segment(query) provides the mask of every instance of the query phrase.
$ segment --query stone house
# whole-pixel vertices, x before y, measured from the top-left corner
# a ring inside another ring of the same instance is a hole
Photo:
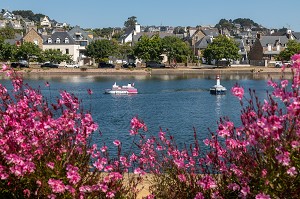
[[[24,36],[22,39],[22,43],[25,42],[30,42],[36,44],[41,49],[43,49],[43,39],[41,35],[37,32],[36,28],[31,28]]]

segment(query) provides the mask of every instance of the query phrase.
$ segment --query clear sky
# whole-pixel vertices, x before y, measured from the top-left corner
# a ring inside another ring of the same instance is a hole
[[[11,11],[16,10],[32,10],[35,14],[39,13],[44,14],[59,22],[64,22],[68,23],[72,26],[78,25],[83,28],[123,27],[125,21],[132,16],[136,16],[139,24],[143,26],[150,25],[187,26],[208,25],[213,26],[218,23],[220,19],[250,18],[255,22],[269,28],[280,28],[284,27],[292,29],[294,31],[300,32],[300,0],[252,0],[248,1],[238,0],[152,0],[145,1],[141,0],[71,0],[0,0],[0,9],[7,9]]]

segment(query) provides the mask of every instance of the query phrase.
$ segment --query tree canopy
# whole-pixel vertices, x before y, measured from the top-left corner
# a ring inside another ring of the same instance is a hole
[[[291,59],[291,56],[295,54],[300,52],[300,43],[299,43],[295,40],[289,40],[287,44],[287,46],[284,50],[279,53],[279,55],[275,58],[278,60],[283,60],[287,61]]]
[[[95,59],[98,62],[103,61],[108,59],[108,57],[114,55],[116,52],[118,47],[116,42],[109,40],[104,39],[102,40],[97,40],[92,42],[87,46],[86,51],[86,55],[91,57]]]
[[[19,60],[19,59],[23,59],[29,61],[33,59],[38,59],[42,56],[41,55],[42,50],[35,44],[31,42],[25,42],[19,47],[18,48],[15,57],[15,58]]]
[[[128,19],[124,22],[124,26],[127,28],[128,27],[135,26],[135,25],[137,22],[137,17],[135,16],[130,16],[132,17],[128,17]]]
[[[14,45],[10,45],[9,43],[5,43],[3,38],[1,39],[0,37],[0,61],[7,61],[13,59],[13,57],[16,51],[16,46]]]
[[[159,36],[157,35],[155,35],[152,37],[151,38],[146,35],[142,35],[139,41],[139,42],[136,43],[134,47],[134,55],[139,58],[143,59],[145,62],[150,60],[161,61],[161,56],[163,51],[162,46],[161,40]]]
[[[211,42],[203,52],[203,56],[209,63],[213,60],[215,60],[218,66],[218,62],[222,59],[226,59],[227,61],[239,59],[239,55],[238,53],[239,49],[238,45],[233,39],[229,38],[224,35],[220,35],[214,39],[212,43]]]
[[[64,54],[59,50],[55,49],[46,49],[46,50],[42,52],[42,61],[49,61],[55,63],[59,63],[63,61],[67,61],[65,62],[71,61],[71,59],[70,55]]]
[[[179,62],[183,62],[186,58],[188,54],[189,55],[191,54],[191,50],[187,43],[186,43],[179,38],[174,36],[167,36],[162,39],[162,45],[163,51],[167,56],[170,64],[171,61]]]

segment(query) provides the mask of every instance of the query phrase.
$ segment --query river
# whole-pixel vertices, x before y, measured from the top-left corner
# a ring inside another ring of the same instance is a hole
[[[192,140],[195,127],[201,141],[209,135],[208,128],[215,132],[217,126],[217,122],[220,117],[227,116],[238,125],[241,108],[239,100],[230,93],[230,89],[237,83],[244,87],[247,98],[249,96],[247,90],[251,88],[255,90],[260,99],[266,98],[266,91],[272,90],[267,84],[268,76],[258,75],[259,76],[235,74],[237,75],[223,75],[221,78],[221,84],[226,87],[228,91],[226,95],[218,96],[209,94],[209,88],[216,84],[215,75],[178,75],[138,76],[91,76],[69,75],[44,76],[34,75],[25,78],[25,82],[36,88],[40,88],[45,97],[53,100],[58,96],[61,89],[75,94],[82,102],[83,107],[87,110],[91,110],[92,115],[94,119],[99,125],[102,136],[97,133],[93,136],[93,142],[101,145],[104,141],[108,146],[116,139],[122,140],[125,150],[129,148],[132,140],[129,135],[130,121],[132,117],[137,116],[147,124],[150,134],[156,135],[160,128],[165,131],[169,131],[176,138],[178,145],[190,144]],[[104,90],[111,87],[114,82],[120,85],[134,82],[140,94],[132,95],[116,95],[104,94]],[[1,79],[0,83],[6,85],[10,85],[7,79]],[[90,97],[86,89],[90,89],[94,92]],[[45,87],[45,82],[49,82],[50,87]]]

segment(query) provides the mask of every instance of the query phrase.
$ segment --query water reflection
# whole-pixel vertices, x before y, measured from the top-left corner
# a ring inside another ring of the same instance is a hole
[[[102,75],[82,74],[78,75],[70,74],[32,74],[23,74],[24,78],[39,80],[49,80],[54,79],[58,80],[74,82],[83,81],[99,81],[115,79],[115,80],[130,79],[137,81],[146,80],[158,80],[169,81],[173,80],[196,79],[215,79],[216,74],[191,74],[169,75]],[[259,80],[278,79],[292,79],[292,73],[281,74],[283,73],[251,73],[244,74],[240,73],[232,74],[221,73],[222,80],[236,80],[255,79]],[[2,75],[0,79],[6,79],[6,77]]]
[[[222,103],[226,96],[224,95],[216,95],[215,98],[215,103],[216,101],[215,106],[215,111],[217,118],[220,118],[222,115]]]

